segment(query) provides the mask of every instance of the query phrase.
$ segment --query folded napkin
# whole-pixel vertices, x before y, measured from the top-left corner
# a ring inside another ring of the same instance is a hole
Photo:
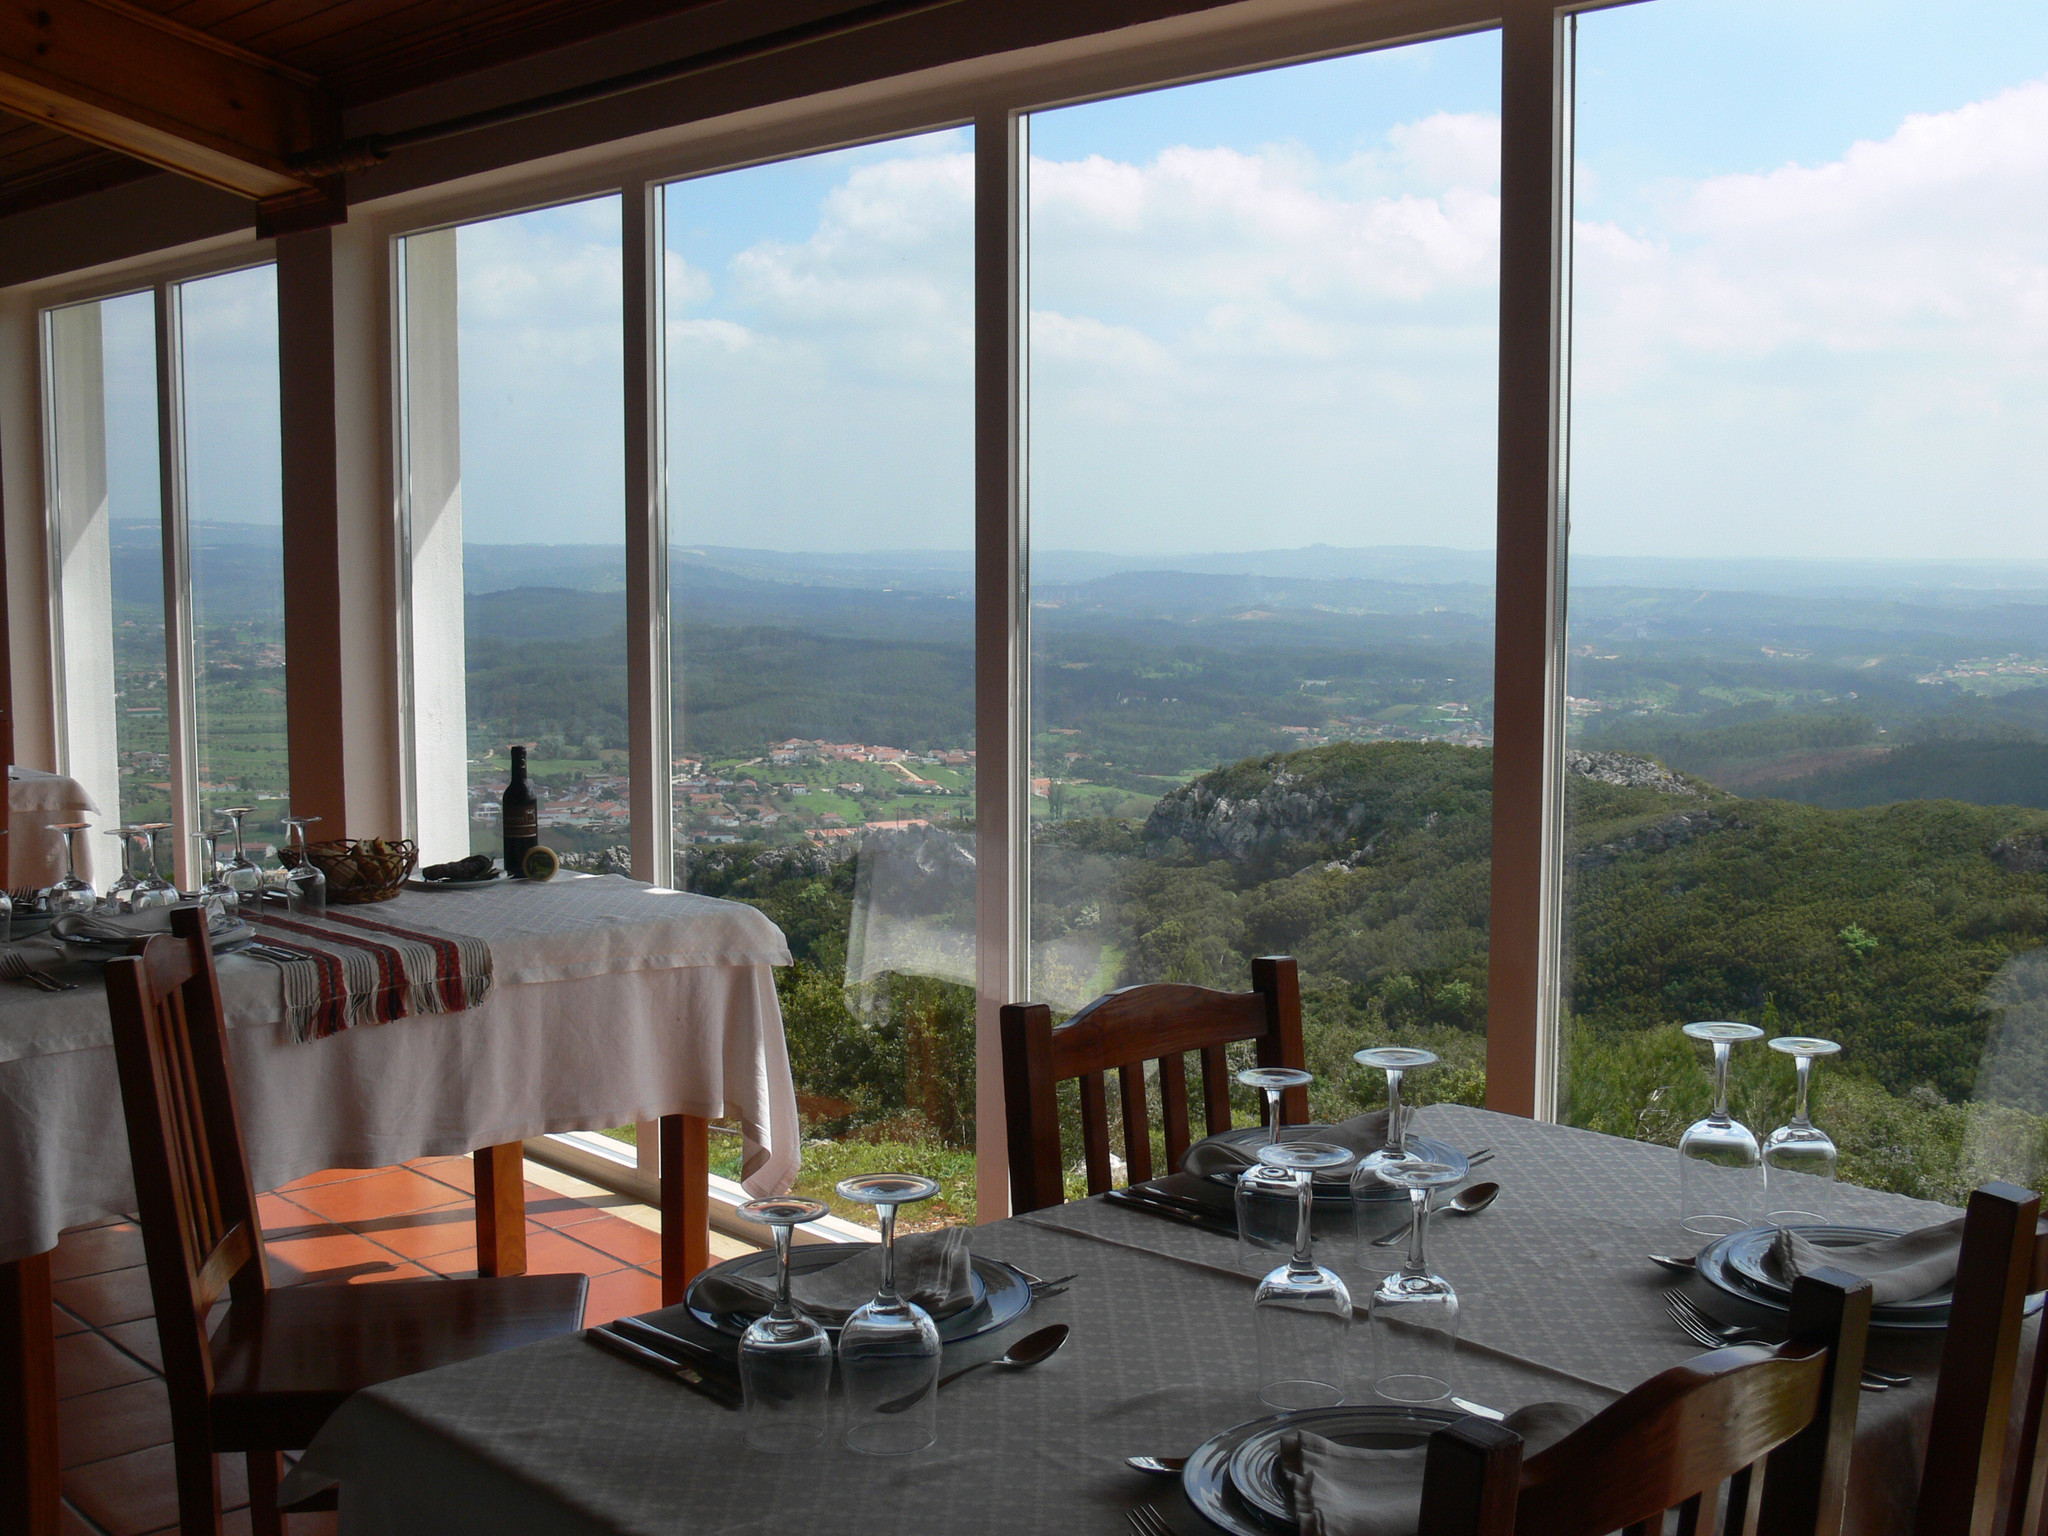
[[[50,926],[50,933],[62,939],[101,945],[127,944],[171,931],[170,918],[172,907],[153,907],[134,912],[95,911],[67,914],[56,919]],[[232,925],[233,919],[221,914],[210,921],[210,931],[217,934]]]
[[[939,1231],[898,1236],[895,1243],[895,1279],[898,1293],[936,1318],[944,1318],[972,1304],[968,1229],[950,1227]],[[879,1245],[867,1247],[824,1268],[792,1275],[791,1295],[798,1308],[819,1323],[836,1326],[875,1296],[883,1270]],[[776,1297],[773,1270],[760,1277],[746,1277],[709,1273],[698,1288],[697,1303],[710,1311],[760,1315],[768,1310]]]
[[[1338,1145],[1361,1155],[1382,1149],[1386,1143],[1387,1111],[1382,1109],[1365,1113],[1330,1126],[1284,1127],[1282,1140],[1313,1140]],[[1221,1134],[1203,1139],[1190,1147],[1182,1160],[1182,1171],[1192,1174],[1236,1173],[1256,1163],[1258,1148],[1271,1143],[1244,1138],[1234,1143]]]
[[[1290,1497],[1301,1536],[1417,1536],[1427,1444],[1401,1449],[1374,1449],[1342,1445],[1310,1432],[1287,1435],[1280,1454],[1280,1475]],[[1588,1410],[1567,1403],[1547,1402],[1527,1406],[1507,1416],[1504,1426],[1522,1436],[1525,1460],[1557,1442],[1592,1416]]]
[[[1959,1217],[1949,1222],[1912,1231],[1902,1235],[1839,1247],[1817,1245],[1792,1228],[1780,1228],[1772,1244],[1771,1259],[1776,1272],[1788,1282],[1819,1267],[1831,1267],[1871,1280],[1873,1304],[1897,1303],[1922,1298],[1952,1283],[1956,1275],[1964,1219]]]

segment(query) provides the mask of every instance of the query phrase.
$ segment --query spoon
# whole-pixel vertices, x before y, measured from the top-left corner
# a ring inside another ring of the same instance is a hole
[[[1007,1353],[994,1359],[982,1361],[940,1379],[935,1384],[878,1406],[877,1412],[888,1414],[903,1412],[917,1405],[928,1392],[934,1392],[984,1367],[991,1366],[1019,1369],[1036,1365],[1057,1352],[1067,1340],[1071,1329],[1065,1324],[1054,1324],[1017,1340]]]
[[[1127,1465],[1137,1471],[1153,1475],[1179,1477],[1186,1464],[1186,1457],[1158,1457],[1138,1455],[1126,1458]]]
[[[1461,1190],[1441,1207],[1433,1207],[1432,1214],[1474,1215],[1490,1206],[1500,1194],[1501,1186],[1495,1182],[1484,1182],[1469,1186]],[[1407,1241],[1412,1229],[1412,1223],[1375,1240],[1373,1245],[1384,1247]]]

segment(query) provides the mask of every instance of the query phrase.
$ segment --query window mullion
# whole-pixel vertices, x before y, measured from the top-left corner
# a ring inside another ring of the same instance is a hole
[[[671,777],[673,770],[668,581],[668,528],[662,274],[662,188],[658,183],[627,184],[622,193],[622,253],[625,537],[631,841],[634,877],[667,887],[674,884]]]
[[[162,281],[155,286],[158,439],[165,625],[167,740],[170,760],[171,814],[175,827],[177,881],[182,889],[195,889],[199,882],[191,836],[198,831],[197,742],[189,511],[184,413],[181,299],[177,284]]]

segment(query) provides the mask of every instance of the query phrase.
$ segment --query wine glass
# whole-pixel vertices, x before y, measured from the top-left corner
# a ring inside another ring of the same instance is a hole
[[[843,1199],[876,1206],[881,1236],[883,1274],[876,1296],[850,1316],[841,1331],[838,1353],[848,1415],[844,1443],[850,1450],[877,1455],[906,1454],[928,1447],[936,1439],[936,1377],[942,1349],[936,1326],[923,1308],[899,1296],[895,1288],[894,1238],[897,1207],[932,1197],[940,1190],[936,1180],[909,1174],[875,1173],[843,1179],[835,1187]],[[914,1405],[893,1413],[881,1410],[916,1392]]]
[[[135,910],[174,905],[180,898],[175,884],[163,875],[159,858],[159,834],[173,830],[174,823],[141,824],[138,829],[144,836],[149,872],[133,893],[132,905]]]
[[[818,1201],[782,1196],[753,1199],[734,1208],[741,1217],[768,1225],[773,1233],[778,1273],[776,1298],[772,1311],[750,1323],[739,1344],[739,1364],[744,1396],[744,1439],[751,1448],[776,1453],[799,1452],[822,1443],[826,1430],[834,1345],[823,1328],[795,1309],[790,1300],[790,1254],[793,1226],[815,1221],[829,1214],[829,1207]]]
[[[1312,1251],[1313,1183],[1315,1173],[1346,1168],[1356,1159],[1352,1151],[1326,1143],[1299,1141],[1265,1146],[1258,1155],[1265,1169],[1288,1173],[1295,1187],[1295,1225],[1291,1259],[1265,1276],[1254,1296],[1261,1401],[1284,1411],[1333,1406],[1343,1401],[1347,1333],[1353,1316],[1350,1293],[1340,1276],[1315,1262]]]
[[[282,819],[289,829],[288,855],[284,861],[288,867],[284,879],[288,911],[296,915],[319,917],[325,914],[327,902],[327,882],[324,873],[311,861],[305,827],[323,820],[319,817],[286,816]]]
[[[1264,1091],[1267,1110],[1265,1122],[1275,1142],[1281,1139],[1284,1120],[1282,1105],[1283,1092],[1290,1088],[1304,1086],[1313,1081],[1313,1075],[1303,1070],[1280,1067],[1259,1067],[1239,1071],[1236,1075],[1241,1084]]]
[[[66,875],[46,892],[44,905],[53,917],[91,911],[97,905],[98,895],[91,882],[77,875],[77,835],[91,830],[88,823],[46,824],[46,830],[61,834],[66,856]]]
[[[1354,1192],[1371,1189],[1377,1171],[1388,1165],[1421,1160],[1407,1150],[1401,1091],[1402,1081],[1406,1072],[1434,1065],[1439,1058],[1431,1051],[1404,1047],[1381,1047],[1356,1051],[1353,1059],[1360,1064],[1385,1071],[1388,1089],[1387,1131],[1384,1146],[1361,1159],[1351,1175]]]
[[[1812,1064],[1816,1059],[1839,1053],[1838,1042],[1809,1037],[1786,1036],[1768,1040],[1769,1048],[1794,1058],[1797,1076],[1797,1103],[1791,1122],[1772,1131],[1763,1144],[1762,1157],[1765,1169],[1767,1204],[1766,1220],[1774,1224],[1823,1221],[1825,1216],[1796,1203],[1803,1198],[1812,1203],[1836,1177],[1838,1153],[1829,1135],[1811,1122],[1808,1111]],[[1802,1175],[1816,1182],[1809,1184],[1792,1175]]]
[[[202,883],[198,898],[210,919],[224,917],[237,907],[236,893],[226,880],[226,872],[219,857],[219,840],[227,835],[224,829],[192,834],[199,853],[198,872]]]
[[[1409,1249],[1400,1269],[1384,1278],[1368,1298],[1368,1317],[1376,1358],[1375,1390],[1383,1397],[1402,1402],[1431,1402],[1451,1394],[1452,1367],[1460,1315],[1460,1302],[1451,1284],[1430,1270],[1425,1249],[1431,1191],[1456,1183],[1464,1173],[1454,1165],[1410,1158],[1378,1164],[1373,1177],[1409,1191],[1413,1215]]]
[[[251,813],[253,807],[220,808],[218,814],[227,819],[234,846],[234,854],[226,869],[227,884],[235,891],[238,903],[246,907],[260,903],[263,883],[262,871],[257,863],[247,857],[244,846],[242,818]]]
[[[135,874],[134,847],[140,834],[140,826],[133,824],[124,824],[117,827],[102,829],[103,834],[119,840],[118,868],[121,874],[105,893],[104,900],[114,911],[132,911],[135,892],[141,887],[141,881]]]
[[[1713,1237],[1744,1230],[1754,1223],[1763,1191],[1762,1155],[1755,1134],[1730,1116],[1728,1106],[1728,1067],[1732,1044],[1761,1038],[1763,1030],[1747,1023],[1718,1021],[1688,1023],[1681,1027],[1687,1036],[1710,1043],[1714,1049],[1715,1107],[1708,1117],[1692,1124],[1681,1136],[1681,1226],[1696,1236]]]

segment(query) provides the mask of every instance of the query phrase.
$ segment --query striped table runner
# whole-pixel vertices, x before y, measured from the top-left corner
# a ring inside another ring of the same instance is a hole
[[[491,949],[483,938],[442,932],[417,923],[396,924],[365,915],[359,910],[329,909],[323,918],[310,919],[265,909],[245,912],[267,942],[296,951],[301,958],[274,962],[283,975],[287,1029],[297,1042],[317,1041],[358,1025],[384,1023],[408,1015],[457,1012],[481,1004],[492,989]]]

